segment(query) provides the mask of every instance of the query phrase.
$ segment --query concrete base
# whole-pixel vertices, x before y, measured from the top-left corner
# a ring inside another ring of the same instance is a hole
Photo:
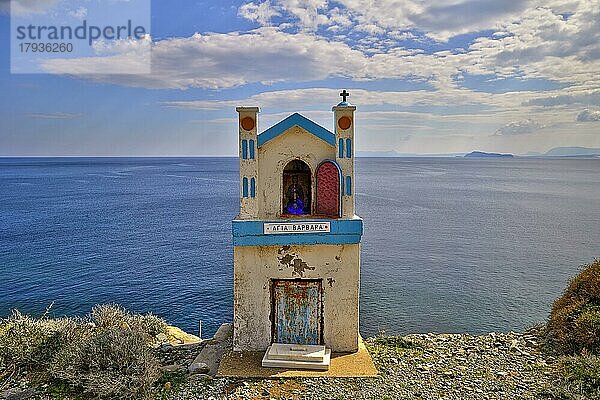
[[[276,368],[298,369],[319,370],[328,370],[331,358],[331,350],[327,349],[323,346],[295,345],[289,345],[275,343],[269,347],[265,353],[261,364],[263,367]]]
[[[263,367],[262,361],[265,352],[246,352],[230,351],[224,354],[218,369],[216,377],[261,378],[282,378],[305,377],[376,377],[378,373],[373,361],[361,339],[360,339],[358,352],[352,353],[332,353],[330,357],[330,365],[328,370],[324,371],[281,367],[277,368]]]

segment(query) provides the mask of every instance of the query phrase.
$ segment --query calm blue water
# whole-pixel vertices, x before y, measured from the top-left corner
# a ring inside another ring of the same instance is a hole
[[[478,332],[518,330],[545,318],[552,302],[581,264],[600,256],[600,160],[358,159],[356,196],[358,213],[366,220],[362,251],[361,330],[364,337],[375,334],[380,329],[390,333],[428,332]],[[118,302],[137,312],[151,311],[194,333],[201,318],[205,337],[212,334],[220,323],[232,320],[232,267],[231,220],[238,210],[237,160],[233,158],[66,158],[60,159],[0,159],[0,315],[6,316],[11,308],[40,314],[52,301],[54,315],[86,314],[95,303]]]

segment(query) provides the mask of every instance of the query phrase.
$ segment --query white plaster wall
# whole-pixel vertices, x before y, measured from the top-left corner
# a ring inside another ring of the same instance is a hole
[[[323,297],[323,336],[324,344],[335,352],[355,352],[358,348],[359,322],[359,304],[360,244],[349,244],[347,245],[302,245],[280,246],[234,246],[234,349],[246,351],[264,351],[271,343],[272,332],[271,309],[271,279],[288,279],[293,278],[322,279]],[[288,253],[307,264],[307,268],[295,270],[293,265],[280,263],[280,258]]]
[[[294,126],[282,134],[272,139],[259,148],[258,155],[260,162],[258,166],[258,174],[260,178],[257,183],[257,195],[259,200],[258,213],[260,219],[270,219],[279,217],[282,210],[282,189],[283,171],[288,162],[295,159],[299,159],[305,162],[311,169],[312,201],[311,210],[315,210],[315,174],[318,164],[325,159],[335,159],[335,148],[302,128]]]

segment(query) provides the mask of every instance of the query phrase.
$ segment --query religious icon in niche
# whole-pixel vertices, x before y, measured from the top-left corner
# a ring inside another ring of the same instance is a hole
[[[300,215],[306,215],[311,213],[311,176],[309,167],[302,160],[293,160],[286,165],[283,174],[283,197],[282,195],[283,214]]]
[[[291,214],[300,215],[304,214],[304,194],[301,186],[299,185],[297,176],[292,176],[292,183],[288,190],[287,197],[288,201],[286,205],[286,211]]]

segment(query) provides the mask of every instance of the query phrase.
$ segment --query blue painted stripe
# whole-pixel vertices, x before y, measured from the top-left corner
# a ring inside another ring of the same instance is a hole
[[[274,245],[301,244],[347,244],[360,243],[361,238],[363,231],[363,223],[362,219],[343,220],[295,220],[266,220],[262,221],[250,220],[234,220],[232,224],[232,229],[234,245],[239,246]],[[265,235],[263,232],[264,223],[271,223],[300,222],[330,222],[330,233],[305,233],[273,234]]]
[[[352,156],[352,144],[351,139],[346,139],[346,156],[347,158],[351,158]]]
[[[258,135],[257,141],[259,147],[263,145],[272,139],[278,136],[294,126],[298,126],[326,142],[332,146],[335,146],[335,135],[330,131],[298,113],[294,113],[288,117]]]
[[[250,139],[249,142],[249,151],[250,159],[255,159],[255,141],[252,139]]]
[[[319,234],[300,234],[284,235],[279,235],[246,236],[238,237],[233,237],[233,246],[249,246],[272,245],[303,245],[326,244],[358,244],[361,240],[361,235],[334,235],[326,236]]]
[[[242,157],[243,159],[247,159],[248,157],[248,144],[247,140],[242,140]]]

